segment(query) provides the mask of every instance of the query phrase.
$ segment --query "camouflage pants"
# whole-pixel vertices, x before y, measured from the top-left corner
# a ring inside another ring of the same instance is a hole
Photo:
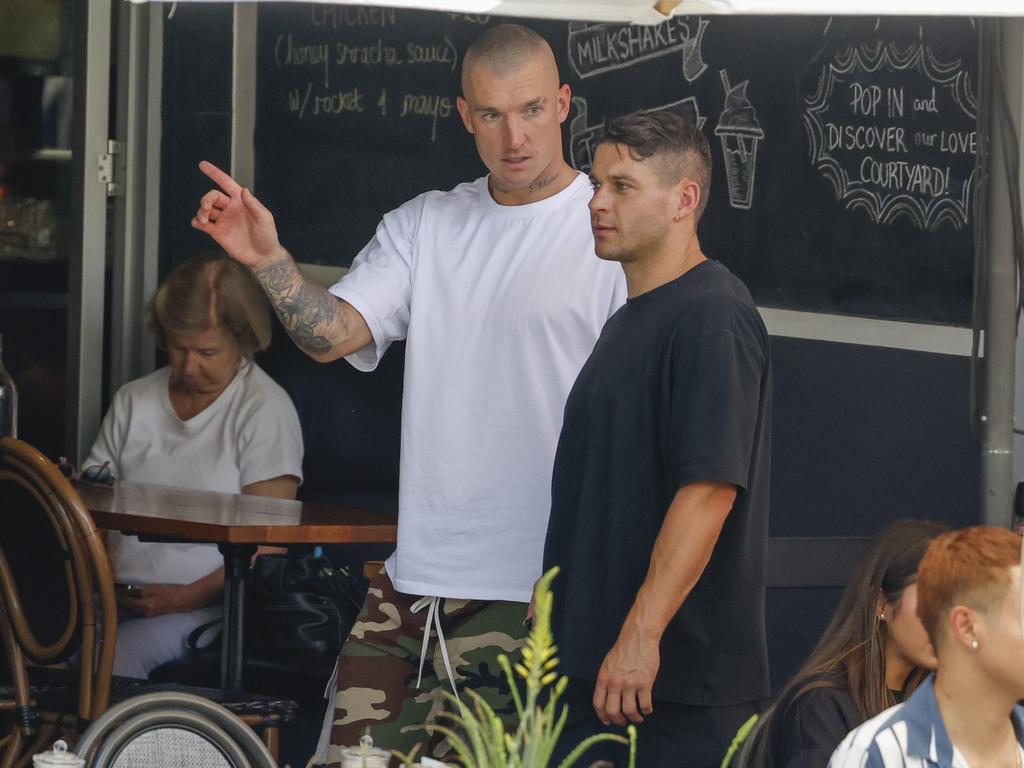
[[[442,736],[429,734],[424,727],[436,722],[441,713],[451,708],[442,691],[452,691],[435,631],[431,633],[420,688],[416,688],[427,609],[414,613],[410,610],[418,598],[397,592],[384,568],[371,583],[364,606],[340,654],[327,766],[340,765],[340,748],[357,744],[367,725],[376,745],[406,753],[420,743],[420,753],[444,759],[449,748]],[[514,664],[528,632],[523,625],[527,605],[513,602],[442,599],[438,608],[447,651],[462,701],[469,703],[463,692],[470,688],[485,698],[499,716],[513,718],[514,704],[496,657],[505,652]]]

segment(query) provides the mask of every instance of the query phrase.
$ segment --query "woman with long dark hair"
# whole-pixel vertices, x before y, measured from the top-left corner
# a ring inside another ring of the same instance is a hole
[[[902,700],[919,685],[936,662],[928,637],[916,614],[916,581],[918,567],[930,541],[946,529],[942,524],[903,519],[886,527],[878,536],[869,555],[855,569],[833,617],[806,663],[783,690],[775,705],[763,716],[749,749],[745,766],[761,768],[825,768],[835,748],[852,728]]]

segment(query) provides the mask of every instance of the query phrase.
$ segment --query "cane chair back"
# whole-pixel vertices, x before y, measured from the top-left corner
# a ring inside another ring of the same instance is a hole
[[[78,690],[75,711],[64,713],[89,722],[108,707],[117,623],[113,576],[101,535],[72,485],[49,460],[26,442],[9,437],[0,438],[0,630],[13,694],[9,701],[0,701],[0,710],[13,710],[15,720],[5,740],[0,768],[24,764],[26,753],[38,746],[31,741],[39,732],[39,715],[32,700],[31,684],[40,667],[58,664],[79,654]]]
[[[92,768],[276,768],[275,760],[255,733],[238,717],[219,705],[199,696],[182,693],[157,692],[134,697],[114,706],[91,724],[78,743],[77,753]]]

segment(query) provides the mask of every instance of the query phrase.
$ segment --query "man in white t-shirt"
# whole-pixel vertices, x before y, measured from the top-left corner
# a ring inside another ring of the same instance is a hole
[[[523,623],[533,584],[540,572],[550,497],[551,468],[567,393],[606,320],[626,298],[620,270],[595,258],[589,216],[590,183],[563,160],[560,126],[569,112],[570,88],[560,83],[552,50],[541,36],[522,26],[504,24],[486,31],[464,56],[459,112],[490,175],[447,191],[426,192],[387,214],[347,275],[329,291],[305,279],[279,241],[271,213],[226,174],[205,162],[200,168],[221,188],[205,194],[192,226],[211,235],[227,252],[253,269],[295,342],[317,361],[346,358],[360,370],[373,370],[391,342],[407,338],[402,421],[398,547],[370,588],[367,603],[342,652],[330,736],[330,765],[339,761],[338,747],[355,743],[367,724],[380,745],[405,750],[431,739],[424,729],[442,709],[444,688],[471,688],[486,696],[500,715],[513,710],[495,657],[519,649],[525,634]],[[440,755],[447,747],[435,742],[429,751]]]

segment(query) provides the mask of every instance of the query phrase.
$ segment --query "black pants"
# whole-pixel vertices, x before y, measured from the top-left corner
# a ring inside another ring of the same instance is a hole
[[[719,768],[726,750],[740,726],[752,715],[760,711],[762,702],[756,701],[720,707],[691,706],[655,699],[653,712],[638,727],[637,768]],[[560,702],[569,705],[567,724],[556,747],[551,765],[558,765],[575,746],[591,735],[608,732],[626,735],[626,728],[613,725],[605,726],[596,718],[592,704],[594,682],[570,679],[570,683]],[[602,742],[587,751],[576,765],[589,766],[596,761],[603,761],[617,768],[628,767],[628,747],[614,743]]]

